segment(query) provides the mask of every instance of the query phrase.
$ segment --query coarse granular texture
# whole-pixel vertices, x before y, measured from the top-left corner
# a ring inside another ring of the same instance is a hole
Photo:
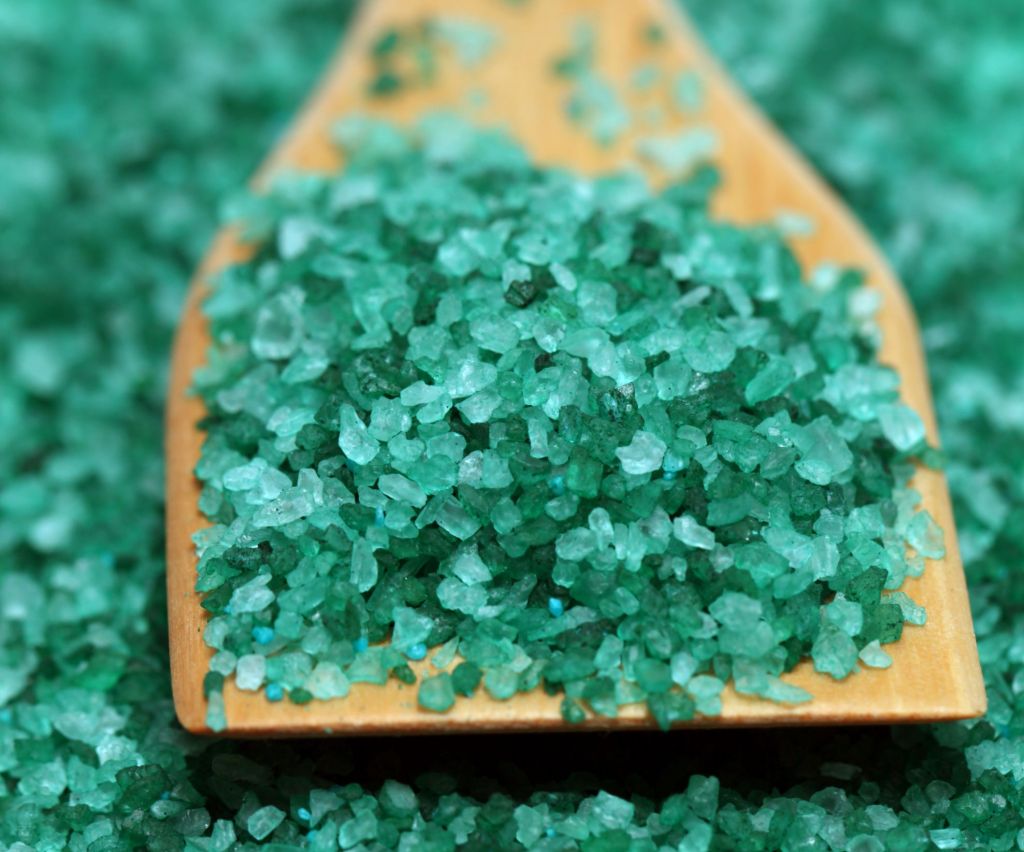
[[[660,848],[687,837],[685,849],[1011,850],[1024,846],[1024,480],[1024,382],[1019,355],[1024,329],[1023,160],[1024,22],[1019,1],[904,0],[894,5],[835,0],[696,0],[691,5],[722,58],[853,205],[896,262],[922,321],[991,708],[980,722],[879,729],[553,737],[340,742],[240,743],[191,738],[173,721],[166,653],[161,468],[161,410],[170,337],[188,278],[212,230],[216,199],[243,182],[310,83],[343,19],[334,0],[139,0],[135,2],[28,0],[0,5],[0,225],[0,846],[16,850],[220,849],[273,848],[321,848],[398,845],[405,849]]]
[[[436,668],[460,667],[422,681],[419,704],[438,712],[450,708],[468,670],[495,700],[539,687],[564,693],[563,717],[615,716],[620,705],[644,700],[661,725],[719,712],[726,680],[742,693],[790,703],[811,698],[777,677],[810,654],[817,670],[842,679],[864,664],[888,665],[879,644],[898,640],[907,618],[920,623],[921,611],[904,595],[881,595],[944,554],[941,532],[910,489],[908,454],[925,448],[923,422],[898,399],[896,373],[874,361],[875,326],[855,308],[864,294],[857,275],[826,267],[805,283],[796,262],[773,230],[731,227],[707,218],[708,173],[654,195],[639,176],[584,177],[536,167],[505,137],[438,116],[409,132],[357,118],[338,128],[348,166],[337,176],[283,181],[251,205],[242,230],[260,246],[255,257],[220,274],[205,305],[213,342],[195,383],[207,404],[206,438],[196,474],[205,485],[199,503],[212,525],[198,534],[199,588],[211,617],[203,636],[213,649],[207,692],[232,675],[242,690],[269,689],[296,702],[345,697],[352,683],[415,679],[407,664],[434,649]],[[223,728],[221,702],[213,700],[208,724]]]

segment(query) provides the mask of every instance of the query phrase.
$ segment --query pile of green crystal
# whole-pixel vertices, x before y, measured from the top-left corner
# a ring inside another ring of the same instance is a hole
[[[243,183],[310,84],[344,18],[334,0],[140,0],[136,2],[28,0],[0,5],[0,164],[0,728],[0,847],[14,850],[283,849],[630,849],[1019,849],[1024,825],[1024,422],[1019,348],[1024,329],[1023,161],[1024,25],[1017,0],[910,0],[884,5],[822,0],[691,2],[716,51],[857,210],[893,258],[914,299],[924,332],[991,708],[980,722],[888,729],[757,732],[469,739],[286,743],[231,742],[190,738],[174,721],[167,670],[163,548],[161,421],[169,342],[188,278],[211,232],[217,200]]]
[[[855,274],[824,268],[808,282],[776,233],[716,223],[707,216],[706,180],[678,183],[655,195],[636,174],[591,179],[537,167],[507,138],[438,116],[411,133],[357,118],[339,128],[348,166],[340,175],[286,181],[251,205],[243,228],[259,247],[255,258],[220,275],[205,306],[214,340],[196,383],[207,405],[200,505],[212,525],[198,534],[199,590],[209,613],[211,727],[225,726],[218,690],[231,675],[239,687],[298,702],[347,696],[352,684],[416,679],[407,662],[431,656],[434,668],[418,688],[420,705],[441,712],[479,687],[499,701],[539,687],[564,694],[563,716],[572,722],[644,700],[661,725],[719,711],[725,681],[747,694],[790,703],[811,698],[777,677],[806,656],[832,678],[891,662],[879,644],[899,639],[905,619],[921,623],[923,612],[902,593],[882,596],[944,553],[941,532],[906,484],[913,469],[906,455],[925,446],[922,420],[898,400],[898,376],[875,361],[873,326],[854,306],[865,295]]]

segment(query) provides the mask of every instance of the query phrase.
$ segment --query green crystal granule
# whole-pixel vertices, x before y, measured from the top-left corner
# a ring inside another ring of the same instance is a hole
[[[500,700],[542,685],[563,691],[593,713],[614,716],[621,704],[645,700],[660,723],[718,712],[725,680],[743,692],[789,703],[810,697],[778,681],[803,656],[836,679],[855,672],[868,645],[899,638],[903,612],[883,595],[924,566],[906,547],[932,559],[942,555],[942,535],[907,486],[911,454],[926,447],[919,417],[899,402],[897,376],[874,361],[875,334],[848,310],[862,285],[854,271],[821,275],[809,287],[779,234],[770,228],[742,229],[711,220],[706,207],[714,176],[705,171],[656,193],[628,173],[592,180],[537,166],[507,137],[435,116],[409,132],[364,119],[348,119],[336,132],[350,165],[339,175],[285,180],[251,204],[243,228],[259,244],[254,259],[221,273],[206,304],[214,341],[196,383],[209,411],[201,462],[202,506],[213,525],[198,535],[199,581],[217,673],[298,696],[343,695],[351,682],[410,677],[408,665],[438,646],[480,669],[484,691]],[[446,673],[422,681],[419,702],[443,712],[464,692]]]

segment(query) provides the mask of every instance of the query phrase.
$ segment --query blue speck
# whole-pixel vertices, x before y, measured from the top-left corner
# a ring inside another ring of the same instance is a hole
[[[559,598],[553,597],[549,597],[547,604],[549,612],[552,616],[557,617],[562,616],[565,610],[564,603]]]
[[[271,683],[266,686],[265,692],[267,700],[274,702],[281,701],[284,695],[284,691],[280,684],[276,683]]]
[[[309,821],[311,817],[311,812],[307,809],[303,807],[299,807],[297,810],[297,815],[299,819],[305,821]]]
[[[166,801],[170,798],[170,794],[169,791],[163,791],[160,796],[161,801]]]
[[[230,600],[224,607],[223,612],[229,615],[233,614],[233,608]]]
[[[424,659],[427,653],[427,648],[425,644],[421,642],[412,645],[407,649],[406,654],[407,657],[412,660],[417,661]]]
[[[0,722],[6,723],[12,721],[12,712],[9,708],[5,708],[0,711]]]
[[[379,527],[383,527],[385,522],[385,515],[384,511],[382,507],[377,507],[375,511],[375,517],[374,522],[375,526]]]
[[[363,652],[367,650],[369,645],[367,637],[361,636],[354,641],[354,647],[355,651],[359,653]]]
[[[676,472],[671,470],[664,470],[662,480],[670,482],[675,480],[676,476]]]
[[[548,482],[551,491],[557,496],[561,496],[564,494],[565,486],[565,481],[563,475],[555,475],[550,478]]]
[[[275,636],[275,632],[273,628],[266,626],[257,626],[252,628],[251,635],[255,642],[262,645],[266,645],[273,641]]]
[[[545,833],[546,837],[551,838],[555,836],[556,832],[554,828],[549,826],[545,828]]]
[[[312,829],[307,832],[305,836],[307,841],[313,841],[316,837],[318,832],[314,829]]]

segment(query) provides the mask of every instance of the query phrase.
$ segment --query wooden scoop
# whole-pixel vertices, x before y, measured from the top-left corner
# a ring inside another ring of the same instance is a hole
[[[799,213],[813,221],[813,233],[791,241],[806,270],[826,261],[863,270],[884,301],[878,320],[885,337],[880,359],[899,370],[905,401],[921,415],[933,443],[937,433],[918,330],[908,300],[891,270],[855,218],[710,58],[671,0],[379,0],[365,3],[344,44],[316,92],[259,175],[260,183],[282,169],[337,170],[341,164],[328,132],[337,119],[351,113],[371,114],[404,124],[437,109],[465,109],[475,92],[485,93],[484,104],[472,111],[474,121],[507,127],[539,163],[566,166],[587,173],[602,173],[635,161],[634,131],[628,131],[614,144],[602,147],[564,114],[572,83],[552,73],[553,62],[571,49],[573,28],[588,20],[597,35],[593,70],[616,87],[628,103],[641,96],[630,82],[638,67],[655,66],[670,76],[690,69],[703,81],[704,105],[691,119],[672,118],[661,131],[697,123],[718,135],[716,161],[725,182],[714,197],[714,214],[739,223],[770,222],[782,211]],[[702,726],[762,726],[933,721],[977,717],[985,712],[986,700],[947,487],[942,473],[921,468],[914,481],[925,506],[945,532],[946,558],[930,562],[922,578],[908,580],[903,589],[927,609],[927,625],[907,628],[899,642],[886,646],[894,661],[887,670],[865,670],[839,682],[815,672],[807,660],[784,678],[815,696],[809,703],[790,707],[725,691],[721,716],[693,721]],[[201,636],[207,618],[195,589],[196,561],[191,535],[206,524],[197,506],[201,487],[193,475],[203,437],[196,424],[205,413],[201,401],[187,393],[194,369],[202,365],[210,337],[200,309],[206,279],[221,268],[246,257],[250,251],[228,229],[218,236],[193,285],[175,343],[167,415],[167,538],[170,647],[175,706],[181,723],[191,732],[207,733],[202,683],[211,655]],[[347,698],[300,705],[268,702],[261,693],[239,692],[229,680],[224,691],[228,735],[250,736],[552,730],[568,728],[559,714],[559,699],[537,691],[504,701],[493,700],[482,691],[440,715],[417,706],[416,689],[393,680],[385,686],[356,684]],[[500,36],[493,53],[472,71],[441,60],[434,80],[382,98],[366,94],[376,72],[371,61],[372,46],[393,28],[406,29],[433,17],[479,23]],[[575,728],[625,729],[655,727],[644,706],[623,707],[619,719],[591,718]]]

